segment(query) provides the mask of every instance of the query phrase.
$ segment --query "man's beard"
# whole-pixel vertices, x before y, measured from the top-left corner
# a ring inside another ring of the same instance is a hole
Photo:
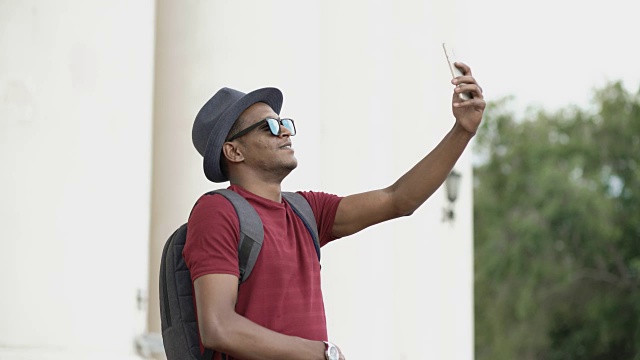
[[[281,163],[275,166],[273,166],[268,169],[266,169],[272,179],[277,181],[281,181],[293,171],[297,166],[297,160],[294,158],[293,160],[287,163]]]

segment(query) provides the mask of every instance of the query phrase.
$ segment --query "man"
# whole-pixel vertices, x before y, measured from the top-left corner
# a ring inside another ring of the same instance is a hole
[[[204,158],[204,171],[208,179],[214,182],[230,181],[230,188],[246,198],[257,211],[264,225],[265,234],[263,247],[250,277],[238,287],[238,219],[230,203],[221,196],[203,196],[195,207],[190,218],[184,256],[192,275],[199,330],[203,346],[224,353],[235,359],[305,359],[345,359],[338,348],[328,342],[320,282],[320,269],[310,235],[301,221],[281,198],[281,182],[297,165],[290,137],[296,134],[293,120],[279,118],[283,95],[274,88],[259,89],[248,94],[225,88],[218,92],[203,106],[196,118],[192,134],[195,146]],[[452,107],[456,122],[452,129],[430,153],[392,185],[386,188],[343,197],[315,192],[301,192],[311,205],[317,222],[321,246],[337,238],[350,235],[377,223],[411,214],[442,184],[480,125],[485,106],[482,90],[465,64],[456,63],[464,75],[451,80],[455,86]],[[462,100],[458,95],[463,92],[472,94],[471,100]]]

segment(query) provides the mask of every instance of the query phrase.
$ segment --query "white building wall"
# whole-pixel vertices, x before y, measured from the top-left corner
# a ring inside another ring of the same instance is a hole
[[[386,186],[392,183],[432,149],[454,124],[450,109],[451,84],[441,47],[443,41],[456,43],[455,3],[444,1],[419,2],[383,1],[325,2],[321,75],[322,103],[322,189],[344,195]],[[446,201],[443,191],[438,192],[410,217],[379,225],[328,246],[324,251],[323,276],[331,338],[341,345],[347,355],[360,359],[473,359],[472,216],[471,170],[469,160],[465,155],[456,168],[463,174],[463,188],[456,204],[457,221],[454,225],[442,223],[442,209]]]
[[[0,298],[0,359],[58,359],[135,358],[133,340],[144,330],[145,308],[139,308],[135,296],[149,286],[148,331],[158,333],[157,266],[160,248],[172,231],[185,220],[194,201],[204,191],[228,185],[208,183],[201,171],[201,158],[190,143],[191,125],[200,106],[223,85],[246,91],[265,86],[278,86],[285,94],[283,113],[297,120],[299,134],[293,140],[300,166],[283,184],[287,190],[319,190],[346,195],[389,185],[431,150],[452,126],[449,75],[439,43],[460,39],[455,26],[455,1],[302,1],[238,2],[216,1],[61,1],[0,1],[0,164],[6,170],[0,180],[0,224],[4,230],[0,260],[0,283],[6,296]],[[441,189],[413,216],[382,224],[327,246],[323,251],[323,281],[330,336],[351,359],[473,359],[472,216],[471,168],[467,152],[456,168],[464,175],[454,224],[441,222],[445,196]],[[154,57],[154,19],[157,42]]]
[[[145,309],[137,306],[138,291],[146,295],[148,250],[152,80],[155,4],[151,1],[66,1],[0,0],[0,187],[0,286],[0,359],[135,359],[134,338],[145,331]]]

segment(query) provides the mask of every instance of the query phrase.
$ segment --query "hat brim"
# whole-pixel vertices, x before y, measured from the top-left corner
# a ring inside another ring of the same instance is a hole
[[[238,118],[247,108],[256,103],[263,102],[270,106],[279,115],[283,101],[283,96],[280,90],[273,88],[262,88],[249,93],[238,100],[225,111],[215,125],[209,136],[203,160],[204,171],[206,176],[210,181],[219,183],[230,180],[222,173],[220,160],[221,156],[222,147],[232,126]]]

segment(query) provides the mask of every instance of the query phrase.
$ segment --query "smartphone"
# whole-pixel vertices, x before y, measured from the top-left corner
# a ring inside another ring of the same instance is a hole
[[[446,43],[442,43],[442,45],[449,67],[453,78],[464,75],[461,70],[454,65],[457,60],[454,53],[452,48],[447,47]],[[471,93],[466,92],[464,93],[460,93],[459,95],[462,100],[470,100],[472,97]],[[462,85],[464,84],[459,84]]]

